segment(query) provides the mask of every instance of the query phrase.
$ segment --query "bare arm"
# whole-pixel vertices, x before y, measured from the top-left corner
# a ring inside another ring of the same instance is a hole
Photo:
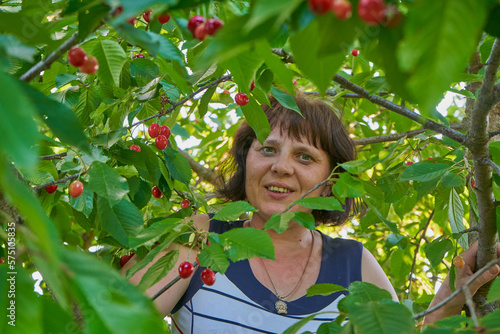
[[[363,248],[362,261],[362,281],[374,284],[380,288],[387,290],[391,294],[393,301],[399,302],[397,295],[394,289],[387,276],[373,255],[365,248]]]
[[[178,272],[177,269],[181,263],[185,261],[194,262],[198,252],[198,248],[190,248],[176,244],[172,244],[171,246],[156,256],[155,259],[144,268],[137,272],[129,281],[134,285],[138,285],[146,271],[157,261],[167,253],[172,250],[179,249],[179,257],[173,269],[163,278],[159,282],[155,284],[146,291],[146,295],[150,297],[153,296],[166,285],[178,276]],[[182,279],[177,282],[170,288],[158,297],[155,301],[155,305],[163,316],[168,315],[187,290],[192,277],[192,276],[186,279]],[[191,218],[194,222],[195,227],[199,230],[208,230],[208,215],[198,215]],[[139,260],[139,259],[135,254],[121,270],[123,276],[131,266]]]

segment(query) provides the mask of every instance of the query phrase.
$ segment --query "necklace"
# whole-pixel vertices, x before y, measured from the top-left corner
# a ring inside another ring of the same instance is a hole
[[[310,230],[312,238],[311,248],[306,264],[299,280],[297,284],[291,292],[284,296],[281,296],[278,292],[262,259],[263,258],[259,258],[265,271],[270,282],[273,287],[275,295],[278,299],[275,304],[276,311],[280,314],[287,314],[287,305],[285,299],[294,293],[300,285],[305,274],[305,272],[309,264],[314,246],[314,234],[312,230]]]

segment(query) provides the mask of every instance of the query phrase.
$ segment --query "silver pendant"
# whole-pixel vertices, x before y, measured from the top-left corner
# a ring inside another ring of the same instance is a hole
[[[278,314],[287,314],[287,305],[283,300],[279,299],[275,304],[276,309]]]

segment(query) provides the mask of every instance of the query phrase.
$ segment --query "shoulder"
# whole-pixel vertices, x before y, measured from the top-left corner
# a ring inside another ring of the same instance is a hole
[[[394,301],[398,301],[397,295],[390,281],[373,254],[365,248],[363,246],[362,263],[362,281],[374,284],[375,285],[390,292],[392,296]]]
[[[363,245],[358,241],[350,239],[338,238],[333,238],[325,234],[321,233],[323,239],[324,249],[328,251],[328,250],[336,253],[341,253],[360,256],[360,258],[363,249]]]

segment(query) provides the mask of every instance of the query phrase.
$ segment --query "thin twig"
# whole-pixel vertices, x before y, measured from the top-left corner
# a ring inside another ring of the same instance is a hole
[[[461,231],[459,231],[459,233],[464,234],[474,232],[479,232],[480,228],[479,230],[479,225],[476,225],[472,227]]]
[[[156,114],[141,120],[135,123],[127,128],[130,129],[147,121],[151,119],[156,118],[170,113],[177,107],[182,105],[203,91],[216,86],[221,83],[232,79],[232,75],[224,75],[206,85],[201,87],[196,91],[180,101],[176,103],[172,103],[171,107],[170,107],[164,111],[160,112]]]
[[[442,301],[433,307],[428,309],[427,310],[414,315],[413,316],[414,319],[418,319],[426,315],[434,312],[444,306],[461,293],[463,292],[464,287],[468,286],[480,276],[490,268],[496,264],[500,264],[500,258],[492,260],[479,270],[465,283],[459,288],[455,290],[452,294]]]
[[[68,181],[69,180],[77,178],[80,176],[85,174],[86,172],[85,170],[84,172],[78,173],[71,175],[59,180],[52,181],[48,183],[36,186],[32,188],[34,192],[36,192],[42,188],[44,188],[51,185],[55,185],[60,183],[64,183]]]
[[[472,296],[468,287],[466,285],[463,289],[464,295],[466,300],[465,302],[468,307],[470,312],[470,316],[474,322],[475,328],[479,328],[479,323],[475,308],[474,303],[472,299]]]
[[[489,166],[493,168],[498,175],[500,175],[500,166],[496,165],[492,160],[487,158],[484,158],[479,161],[482,165],[484,165]]]
[[[50,155],[44,156],[39,157],[40,160],[54,160],[63,158],[67,156],[67,152],[62,152],[62,153]]]
[[[310,190],[301,197],[300,196],[299,200],[304,198],[311,193],[316,190],[321,186],[328,182],[329,180],[329,178],[326,179],[317,184]],[[280,213],[282,214],[288,211],[297,204],[295,203],[293,203],[289,206],[282,212]]]
[[[495,136],[500,135],[500,130],[497,130],[489,133],[489,137],[491,138]]]
[[[154,295],[153,296],[151,299],[151,300],[155,300],[166,291],[170,288],[177,282],[181,279],[180,276],[178,276],[168,283]],[[192,263],[193,267],[193,271],[194,270],[198,267],[198,262],[196,261]]]

